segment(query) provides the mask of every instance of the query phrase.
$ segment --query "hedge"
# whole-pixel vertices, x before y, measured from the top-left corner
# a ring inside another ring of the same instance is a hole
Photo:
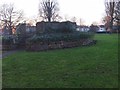
[[[34,35],[33,37],[27,39],[27,43],[32,43],[30,44],[34,43],[45,42],[49,43],[50,42],[63,41],[76,41],[82,39],[84,39],[93,38],[94,34],[95,33],[89,32],[85,33],[87,32],[76,32],[74,33],[69,33],[65,34],[61,33],[47,34]]]

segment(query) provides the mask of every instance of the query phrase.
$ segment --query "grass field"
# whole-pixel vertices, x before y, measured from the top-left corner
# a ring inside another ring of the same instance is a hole
[[[99,34],[95,35],[95,40],[98,40],[96,45],[87,47],[79,47],[68,49],[47,51],[43,52],[29,52],[23,51],[15,53],[15,54],[5,58],[2,61],[3,75],[3,79],[2,84],[3,82],[3,88],[7,87],[12,88],[28,88],[26,87],[33,88],[114,88],[118,87],[118,38],[117,34],[111,34],[113,35],[105,34]]]

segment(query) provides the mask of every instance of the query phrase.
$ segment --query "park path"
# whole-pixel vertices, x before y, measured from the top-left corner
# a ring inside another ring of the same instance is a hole
[[[19,51],[17,50],[11,50],[13,51],[8,51],[1,53],[0,54],[0,59],[2,59],[8,56],[17,52]]]
[[[19,51],[22,51],[22,49],[18,49],[9,51],[2,51],[2,44],[0,42],[0,60],[1,60],[6,57]]]

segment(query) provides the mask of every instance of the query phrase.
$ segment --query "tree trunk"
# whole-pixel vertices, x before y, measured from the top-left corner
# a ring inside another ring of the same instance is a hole
[[[12,26],[10,26],[10,27],[9,31],[10,29],[9,34],[12,35]]]
[[[48,22],[51,22],[51,17],[48,17]]]
[[[113,28],[113,21],[114,19],[112,17],[110,24],[110,32],[112,32]]]
[[[9,31],[10,29],[9,34],[12,35],[12,20],[11,22],[12,16],[10,14],[10,18],[9,21],[10,19],[9,24]]]

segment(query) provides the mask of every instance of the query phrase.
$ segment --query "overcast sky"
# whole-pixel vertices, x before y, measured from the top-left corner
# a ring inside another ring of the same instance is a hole
[[[105,10],[104,4],[104,0],[57,0],[59,4],[60,10],[60,15],[64,18],[66,16],[70,18],[72,17],[76,17],[77,19],[82,18],[84,20],[85,24],[89,25],[94,22],[96,22],[100,23],[101,19],[104,15],[104,8]],[[40,1],[41,0],[0,0],[0,5],[6,3],[14,3],[15,7],[18,9],[22,9],[24,11],[25,15],[27,18],[32,17],[34,17],[38,15],[38,5]]]

